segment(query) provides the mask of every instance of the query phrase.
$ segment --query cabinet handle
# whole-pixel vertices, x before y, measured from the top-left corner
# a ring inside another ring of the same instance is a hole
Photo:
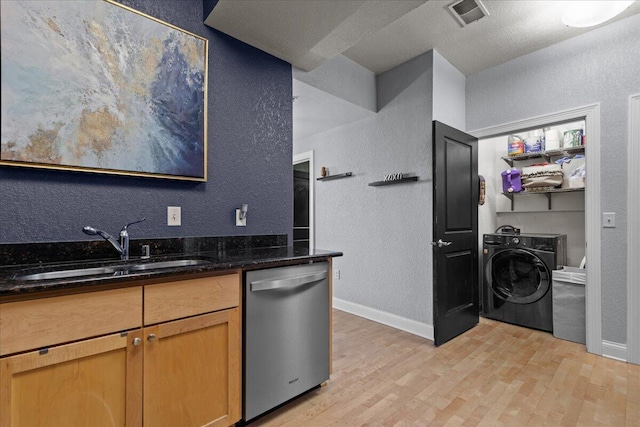
[[[327,269],[310,274],[301,276],[281,278],[276,278],[269,280],[263,280],[251,282],[250,290],[253,292],[270,290],[291,287],[299,286],[326,279],[327,277]]]
[[[147,338],[148,341],[151,342],[155,341],[157,337],[156,336],[155,334],[149,334]]]
[[[140,345],[142,342],[141,338],[139,337],[135,337],[132,342],[133,345],[136,346]]]

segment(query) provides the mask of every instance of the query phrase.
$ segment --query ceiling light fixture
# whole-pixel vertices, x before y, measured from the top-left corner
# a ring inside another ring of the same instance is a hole
[[[562,17],[562,21],[565,25],[573,27],[589,27],[598,25],[611,19],[626,10],[635,0],[625,1],[609,1],[611,0],[601,1],[590,0],[588,1],[571,1],[567,2],[569,5]]]

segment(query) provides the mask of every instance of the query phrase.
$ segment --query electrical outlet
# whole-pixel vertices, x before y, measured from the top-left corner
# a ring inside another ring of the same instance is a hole
[[[615,228],[615,212],[604,212],[603,215],[603,228]]]
[[[334,269],[334,278],[337,280],[341,279],[340,278],[340,270],[338,269]]]
[[[172,206],[168,206],[167,209],[167,225],[170,226],[181,226],[181,207]]]

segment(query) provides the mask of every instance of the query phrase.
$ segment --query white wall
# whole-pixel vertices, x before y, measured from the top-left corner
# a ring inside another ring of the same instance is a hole
[[[340,299],[427,324],[432,324],[432,259],[431,246],[432,222],[431,142],[433,53],[428,52],[376,77],[378,113],[371,117],[294,142],[294,153],[314,150],[316,168],[327,166],[331,173],[353,172],[354,177],[328,181],[316,181],[316,247],[338,249],[345,255],[334,259],[334,268],[341,271],[340,279],[333,282],[334,296]],[[371,188],[368,183],[382,180],[385,173],[400,172],[419,176],[419,182]]]
[[[376,81],[375,74],[342,55],[339,55],[329,61],[325,61],[322,65],[309,72],[304,71],[293,67],[293,79],[307,84],[366,109],[372,111],[376,111]]]
[[[627,245],[626,204],[626,190],[627,174],[626,153],[628,109],[628,97],[640,89],[640,15],[635,15],[498,66],[467,76],[467,130],[474,130],[596,103],[601,104],[601,153],[587,153],[601,156],[601,167],[602,211],[616,212],[616,228],[602,229],[602,339],[616,343],[626,343],[626,249]]]
[[[433,94],[432,98],[433,106],[433,120],[439,121],[457,129],[464,131],[466,126],[465,119],[465,89],[466,77],[435,50],[433,52]]]
[[[501,201],[500,198],[506,198],[501,195],[501,182],[498,178],[503,169],[501,165],[496,165],[496,157],[502,155],[498,148],[502,146],[503,142],[503,137],[494,138],[480,139],[478,146],[478,174],[485,178],[486,190],[485,204],[478,207],[478,218],[479,254],[482,254],[482,235],[494,232],[498,226],[496,214],[497,212],[497,204]]]

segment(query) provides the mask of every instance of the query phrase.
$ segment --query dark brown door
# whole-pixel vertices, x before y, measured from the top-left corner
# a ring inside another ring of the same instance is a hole
[[[478,139],[434,120],[433,125],[433,247],[434,280],[433,282],[434,344],[441,345],[478,324],[478,267],[477,208],[479,185],[477,170],[477,140]]]

